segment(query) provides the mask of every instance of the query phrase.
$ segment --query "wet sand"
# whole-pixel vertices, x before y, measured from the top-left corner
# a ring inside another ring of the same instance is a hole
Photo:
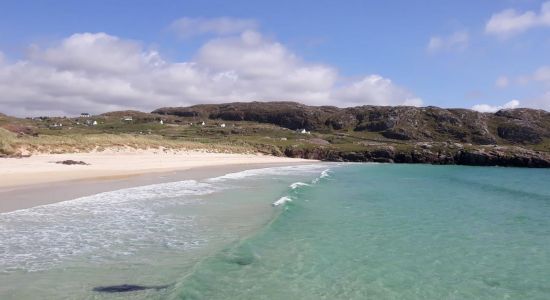
[[[250,155],[202,153],[203,154],[183,154],[183,158],[173,154],[164,157],[153,156],[154,159],[162,160],[162,168],[151,168],[152,162],[139,160],[151,159],[151,154],[109,156],[102,161],[101,156],[90,156],[79,154],[52,155],[39,158],[38,162],[43,164],[33,168],[32,162],[23,158],[16,162],[0,161],[0,213],[63,201],[114,190],[144,185],[193,179],[198,180],[219,176],[229,173],[267,167],[314,163],[317,161]],[[56,164],[50,161],[64,159],[80,159],[84,161],[93,161],[95,165],[85,166],[68,166]],[[111,165],[115,159],[122,168]],[[17,169],[17,163],[22,164],[21,169]],[[11,169],[2,168],[9,164]]]

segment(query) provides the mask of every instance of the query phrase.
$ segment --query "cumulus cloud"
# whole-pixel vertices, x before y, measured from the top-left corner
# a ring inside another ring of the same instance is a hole
[[[502,109],[511,109],[518,108],[520,104],[521,103],[517,100],[512,100],[500,106],[495,106],[487,104],[482,104],[474,105],[471,110],[475,110],[481,112],[495,112]]]
[[[448,36],[435,36],[431,37],[427,46],[427,50],[431,53],[444,50],[456,50],[461,51],[467,48],[469,43],[469,33],[466,31],[458,31]]]
[[[252,19],[244,19],[224,17],[214,18],[193,18],[185,17],[174,21],[169,28],[182,38],[188,38],[206,34],[225,35],[241,33],[247,30],[257,29],[258,25],[256,21]]]
[[[378,105],[399,104],[403,105],[416,106],[422,105],[422,100],[416,97],[406,90],[395,86],[390,79],[384,78],[378,75],[371,75],[345,86],[335,91],[335,98],[340,99],[345,102],[356,105],[362,105],[366,102],[369,104]],[[395,99],[400,99],[400,103],[395,103]]]
[[[341,106],[375,104],[384,105],[422,105],[421,99],[386,78],[376,75],[367,75],[357,81],[342,77],[335,68],[323,64],[306,62],[287,49],[284,45],[266,38],[257,31],[246,30],[240,34],[212,39],[204,44],[189,61],[177,62],[166,61],[158,52],[145,49],[139,42],[124,39],[103,33],[81,33],[70,36],[51,47],[43,48],[32,46],[27,58],[11,63],[0,63],[0,111],[16,115],[73,115],[84,111],[94,113],[124,109],[136,109],[148,111],[163,106],[174,106],[235,101],[274,100],[293,100],[316,105],[334,105]]]
[[[527,31],[532,28],[539,27],[550,27],[550,1],[543,3],[539,12],[532,11],[520,12],[513,9],[507,9],[491,16],[485,27],[485,33],[496,35],[504,38]]]
[[[127,73],[137,71],[153,63],[162,63],[157,52],[143,52],[140,44],[136,42],[121,39],[102,33],[93,34],[87,33],[82,34],[75,34],[64,40],[56,47],[43,50],[36,46],[31,46],[30,51],[30,59],[38,63],[55,66],[61,70],[74,71],[80,71],[94,73]]]

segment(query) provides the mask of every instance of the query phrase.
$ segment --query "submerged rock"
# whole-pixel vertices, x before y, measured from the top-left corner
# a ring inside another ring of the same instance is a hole
[[[121,284],[123,285],[103,286],[93,288],[93,291],[97,292],[108,293],[117,293],[147,290],[153,289],[156,290],[164,289],[170,286],[169,285],[153,286],[131,285],[133,284]]]

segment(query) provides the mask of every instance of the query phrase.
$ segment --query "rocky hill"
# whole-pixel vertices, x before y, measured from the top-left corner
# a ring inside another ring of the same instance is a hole
[[[134,111],[119,111],[93,116],[71,118],[63,117],[19,118],[0,116],[0,156],[14,156],[41,151],[60,152],[124,146],[133,147],[164,147],[214,149],[229,151],[259,152],[274,155],[336,161],[414,163],[533,167],[550,167],[550,113],[541,110],[525,109],[502,110],[495,113],[482,113],[465,109],[445,109],[434,107],[389,107],[367,106],[340,108],[329,106],[309,106],[293,102],[251,102],[201,105],[186,107],[161,108],[149,113]]]
[[[309,131],[328,132],[349,131],[378,133],[386,138],[401,141],[416,141],[441,142],[448,141],[481,145],[531,145],[540,144],[550,137],[550,113],[542,110],[525,109],[502,110],[495,113],[482,113],[465,109],[446,109],[435,107],[410,107],[400,106],[396,107],[364,106],[348,108],[340,108],[328,106],[308,106],[293,102],[252,102],[248,103],[233,103],[214,105],[198,105],[189,107],[161,108],[151,112],[157,114],[234,121],[250,121],[273,124],[290,129],[305,129]]]
[[[411,163],[518,166],[527,167],[550,167],[550,113],[542,110],[525,109],[502,110],[495,113],[482,113],[466,109],[446,109],[435,107],[397,107],[363,106],[347,108],[340,108],[329,106],[309,106],[293,102],[252,102],[248,103],[237,103],[198,105],[187,107],[173,107],[156,109],[153,114],[167,115],[206,120],[245,121],[274,124],[289,129],[310,131],[317,136],[310,140],[311,148],[296,144],[279,147],[285,156],[312,158],[334,161],[365,161]]]

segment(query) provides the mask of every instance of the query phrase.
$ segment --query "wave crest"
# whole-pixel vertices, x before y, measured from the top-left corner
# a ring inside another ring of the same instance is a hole
[[[292,198],[291,198],[288,196],[284,196],[282,197],[276,201],[272,203],[272,207],[273,205],[274,207],[282,205],[288,202],[292,202]]]

